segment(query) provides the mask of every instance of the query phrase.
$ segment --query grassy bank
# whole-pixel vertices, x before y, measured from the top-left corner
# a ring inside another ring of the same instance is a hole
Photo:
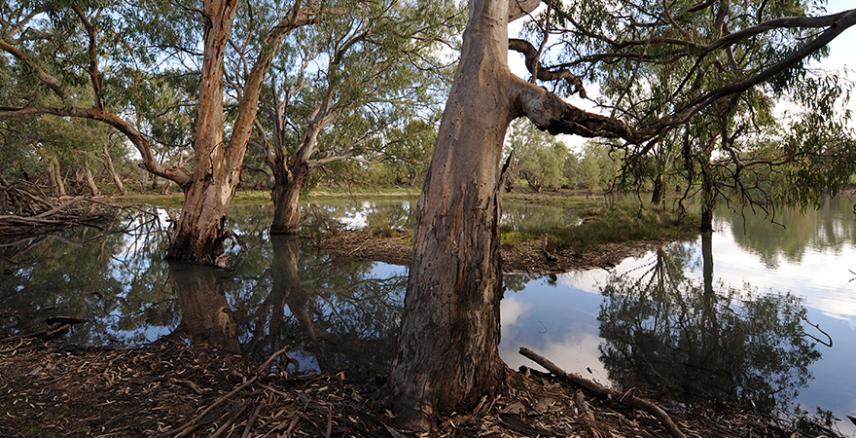
[[[575,226],[545,227],[531,225],[515,230],[501,226],[501,244],[514,246],[538,240],[544,242],[543,246],[552,251],[585,251],[596,246],[611,243],[646,241],[647,242],[685,240],[694,238],[697,234],[698,222],[693,215],[679,219],[676,214],[668,210],[647,208],[641,209],[638,204],[622,203],[607,205],[602,202],[592,205],[580,201],[579,213],[582,223]]]
[[[363,197],[368,198],[415,198],[419,196],[419,190],[415,189],[392,188],[386,189],[353,189],[329,188],[318,188],[311,191],[304,197],[308,199],[341,198]],[[138,193],[116,196],[112,198],[115,202],[122,204],[148,204],[181,207],[184,197],[182,193],[177,192],[168,195],[158,194]],[[270,192],[265,190],[249,190],[237,192],[233,200],[234,203],[271,203]]]

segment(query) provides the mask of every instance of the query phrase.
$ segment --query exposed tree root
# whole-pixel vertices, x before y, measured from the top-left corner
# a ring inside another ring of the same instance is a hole
[[[624,404],[635,409],[639,409],[647,412],[654,416],[667,428],[671,435],[677,438],[686,438],[686,436],[668,414],[660,407],[652,402],[640,398],[632,395],[623,394],[605,387],[593,381],[584,378],[576,374],[566,372],[549,360],[525,347],[520,347],[520,354],[534,361],[555,375],[583,388],[599,397],[609,400]]]

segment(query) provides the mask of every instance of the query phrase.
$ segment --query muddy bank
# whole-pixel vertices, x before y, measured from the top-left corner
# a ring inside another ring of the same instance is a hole
[[[503,269],[504,273],[555,274],[578,269],[602,268],[609,269],[628,257],[638,256],[663,243],[662,241],[637,241],[617,243],[605,243],[594,245],[583,250],[557,248],[544,240],[533,240],[512,244],[503,244],[500,249]],[[320,240],[319,245],[322,249],[341,255],[408,266],[412,253],[412,233],[407,231],[390,231],[378,234],[359,230],[357,231],[340,231],[326,235]]]
[[[80,349],[34,339],[0,341],[0,396],[4,412],[0,419],[0,435],[9,437],[28,436],[99,436],[124,437],[153,436],[312,436],[409,437],[418,435],[394,428],[394,418],[386,408],[379,380],[368,383],[351,382],[344,373],[305,377],[290,375],[283,371],[289,353],[283,350],[261,365],[235,355],[171,341],[135,350]],[[642,410],[634,409],[619,400],[604,399],[589,391],[525,367],[519,372],[508,370],[508,390],[495,398],[485,399],[471,412],[444,418],[430,436],[479,436],[502,437],[547,436],[620,436],[667,437],[667,430],[657,418]],[[660,403],[686,436],[792,436],[769,421],[746,414],[718,417],[688,411],[676,404]]]

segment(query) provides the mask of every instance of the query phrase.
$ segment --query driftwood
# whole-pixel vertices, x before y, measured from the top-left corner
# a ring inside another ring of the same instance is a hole
[[[540,365],[555,375],[572,383],[604,399],[621,403],[629,407],[647,412],[657,418],[674,438],[686,438],[686,436],[668,414],[662,408],[650,401],[631,395],[624,394],[606,387],[576,374],[566,372],[549,360],[541,356],[527,348],[521,347],[519,353]]]
[[[187,422],[158,436],[163,437],[167,437],[174,436],[178,438],[192,435],[197,429],[205,424],[204,418],[216,408],[229,400],[234,396],[255,383],[261,377],[268,372],[274,360],[287,352],[288,348],[283,348],[270,356],[257,370],[254,376],[236,387],[226,394],[217,399],[197,415]],[[245,412],[242,408],[236,418]],[[235,419],[229,421],[229,424],[233,423]]]
[[[115,217],[114,207],[86,198],[50,198],[38,185],[25,181],[8,182],[0,177],[0,235],[10,235],[31,234],[35,231],[41,231],[45,232],[77,225],[92,225]]]

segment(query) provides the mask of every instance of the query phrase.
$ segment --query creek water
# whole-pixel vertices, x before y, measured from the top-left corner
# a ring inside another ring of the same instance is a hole
[[[856,429],[846,416],[856,416],[856,221],[851,198],[828,199],[819,210],[785,209],[774,219],[720,209],[715,220],[716,233],[689,241],[669,243],[625,260],[612,269],[581,270],[553,276],[510,275],[505,278],[506,292],[501,311],[502,327],[501,354],[509,366],[535,366],[516,351],[526,345],[565,368],[619,388],[639,388],[676,401],[706,408],[752,408],[787,414],[799,408],[813,414],[819,409],[839,419],[836,423],[846,434],[856,434]],[[273,211],[267,206],[239,205],[232,209],[228,226],[237,238],[229,250],[235,263],[229,271],[169,264],[162,259],[175,209],[147,206],[127,213],[112,232],[82,227],[51,235],[0,241],[0,336],[17,335],[43,330],[48,316],[69,316],[87,320],[62,339],[68,344],[88,346],[137,347],[168,340],[212,345],[230,351],[262,358],[284,346],[289,346],[292,372],[344,371],[353,379],[382,379],[391,361],[406,287],[407,267],[332,255],[318,250],[310,238],[272,237],[266,231]],[[308,235],[317,235],[330,227],[412,227],[415,202],[408,200],[337,200],[304,204]],[[575,209],[506,202],[503,229],[547,228],[579,223]]]

